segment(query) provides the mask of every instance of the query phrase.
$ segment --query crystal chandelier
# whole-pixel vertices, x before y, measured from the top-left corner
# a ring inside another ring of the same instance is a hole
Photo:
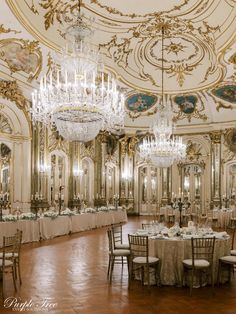
[[[86,40],[91,38],[93,32],[89,24],[84,22],[80,9],[81,5],[81,1],[78,3],[79,13],[76,22],[67,28],[65,33],[66,45],[61,51],[60,58],[58,55],[58,61],[59,67],[55,66],[50,72],[41,79],[39,90],[35,90],[32,94],[32,117],[34,122],[39,121],[49,127],[56,126],[59,134],[69,141],[80,141],[84,142],[89,141],[95,138],[101,129],[105,129],[110,131],[122,129],[124,125],[124,97],[119,91],[115,79],[109,74],[104,72],[104,67],[101,61],[99,50]]]
[[[144,138],[140,146],[139,145],[141,157],[147,158],[151,160],[154,165],[161,168],[166,167],[170,167],[174,162],[182,160],[186,155],[186,145],[182,143],[182,138],[178,136],[173,136],[174,127],[172,117],[171,109],[164,105],[164,55],[164,25],[162,28],[162,95],[160,108],[157,112],[155,119],[150,131],[153,135],[149,137]]]

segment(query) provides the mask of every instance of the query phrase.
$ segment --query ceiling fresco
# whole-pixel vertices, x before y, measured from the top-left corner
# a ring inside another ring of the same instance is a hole
[[[231,120],[236,107],[235,98],[236,60],[236,0],[184,0],[180,1],[172,0],[163,1],[151,0],[132,0],[128,1],[104,0],[83,0],[81,10],[85,19],[88,23],[92,20],[91,26],[94,30],[93,43],[99,47],[107,70],[115,74],[126,96],[126,108],[127,114],[126,125],[135,128],[139,126],[146,127],[150,124],[148,118],[156,113],[161,97],[161,79],[163,69],[164,75],[164,91],[165,97],[171,104],[175,119],[179,124],[206,123]],[[12,75],[17,79],[25,80],[35,87],[40,76],[46,73],[53,62],[53,56],[65,43],[65,28],[76,19],[78,12],[78,0],[4,0],[3,8],[5,13],[0,26],[0,62],[3,67],[3,71]],[[164,28],[164,65],[162,69],[161,43],[163,26]]]

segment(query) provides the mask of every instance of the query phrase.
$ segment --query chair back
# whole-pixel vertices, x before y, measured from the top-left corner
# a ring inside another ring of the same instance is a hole
[[[142,229],[147,230],[148,230],[153,227],[153,224],[149,223],[142,223]]]
[[[16,234],[13,236],[7,236],[9,237],[4,236],[3,239],[2,257],[2,267],[4,270],[5,262],[5,257],[6,253],[10,254],[10,258],[13,259],[17,256],[18,250],[18,242],[19,242]],[[8,257],[9,259],[9,256]]]
[[[113,240],[112,231],[113,230],[109,229],[107,231],[108,238],[109,252],[109,253],[113,254],[114,247]]]
[[[123,237],[122,224],[120,223],[116,224],[112,224],[111,226],[111,230],[113,239],[114,246],[115,248],[116,244],[122,244],[123,242]]]
[[[130,235],[130,234],[128,235],[130,250],[132,259],[136,257],[146,257],[146,261],[148,264],[148,251],[149,253],[148,244],[148,236],[144,236]]]
[[[191,238],[192,251],[192,255],[193,265],[194,267],[194,261],[197,259],[202,259],[206,260],[211,264],[212,264],[214,251],[215,245],[215,237],[211,237],[213,238]]]
[[[21,246],[22,242],[22,238],[23,232],[21,230],[17,229],[17,231],[15,235],[16,237],[16,242],[15,247],[17,255],[18,253],[18,259],[20,255]]]
[[[235,249],[234,248],[235,234],[236,236],[235,230],[236,228],[234,227],[228,227],[227,226],[226,231],[230,236],[231,238],[231,250]]]

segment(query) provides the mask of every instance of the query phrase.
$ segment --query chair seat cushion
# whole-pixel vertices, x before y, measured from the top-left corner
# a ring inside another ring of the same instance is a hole
[[[202,268],[209,267],[210,265],[210,264],[207,260],[201,259],[195,259],[194,262],[194,266],[197,268]],[[186,266],[191,267],[193,266],[193,260],[191,259],[185,259],[187,260],[183,260],[183,264]]]
[[[235,264],[236,264],[236,256],[224,256],[220,258],[221,261],[226,263]]]
[[[5,258],[12,258],[13,256],[13,254],[11,253],[5,253]],[[3,254],[1,251],[0,253],[0,258],[4,257],[3,256]],[[18,253],[14,253],[14,257],[18,257]]]
[[[230,253],[231,255],[236,256],[236,250],[231,250]]]
[[[115,244],[115,249],[129,249],[129,244]]]
[[[124,249],[114,249],[113,251],[113,255],[118,256],[129,256],[130,254],[130,250]]]
[[[136,257],[133,259],[133,263],[144,264],[146,264],[146,257],[143,257],[139,256],[141,257]],[[148,260],[149,264],[156,263],[159,261],[159,258],[154,257],[150,257],[149,255]]]
[[[13,264],[13,262],[9,260],[5,260],[5,266],[12,266]],[[0,260],[0,268],[2,265],[3,260],[1,258]]]

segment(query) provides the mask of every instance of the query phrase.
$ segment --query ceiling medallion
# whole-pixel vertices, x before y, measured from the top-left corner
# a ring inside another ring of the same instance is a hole
[[[124,126],[124,98],[119,91],[115,79],[109,74],[103,71],[104,67],[100,59],[99,50],[86,40],[91,38],[93,33],[89,24],[84,22],[80,10],[81,3],[79,0],[79,10],[76,23],[74,23],[66,29],[66,37],[67,41],[66,45],[62,50],[61,56],[58,56],[58,63],[61,68],[55,68],[42,78],[40,84],[40,89],[33,92],[32,97],[32,113],[33,121],[39,121],[50,127],[55,126],[61,136],[70,141],[77,141],[86,142],[95,138],[101,129],[114,130],[118,130]]]
[[[213,95],[223,100],[233,104],[236,104],[236,85],[234,84],[227,84],[225,85],[224,85],[212,90]]]
[[[205,122],[207,120],[207,116],[201,112],[205,110],[205,108],[203,103],[201,100],[201,107],[197,106],[198,101],[198,97],[195,95],[178,95],[173,98],[174,103],[178,106],[179,110],[180,111],[175,111],[173,112],[177,114],[176,115],[173,119],[174,122],[177,122],[179,120],[187,119],[190,123],[192,118],[201,119]]]
[[[151,128],[151,132],[154,136],[143,138],[143,142],[139,145],[140,153],[141,157],[148,159],[150,158],[151,161],[155,166],[163,168],[170,167],[174,162],[178,162],[185,158],[186,154],[186,145],[182,143],[182,138],[177,136],[173,136],[174,125],[173,125],[171,108],[164,103],[164,73],[162,70],[162,94],[161,103],[157,111],[153,124]],[[165,30],[163,25],[162,30],[162,68],[164,71],[164,32]]]
[[[157,101],[157,96],[149,94],[140,93],[136,93],[127,97],[126,101],[125,102],[126,108],[128,111],[129,116],[134,120],[134,119],[140,117],[138,116],[151,115],[155,113],[156,113],[157,109],[155,105]]]

